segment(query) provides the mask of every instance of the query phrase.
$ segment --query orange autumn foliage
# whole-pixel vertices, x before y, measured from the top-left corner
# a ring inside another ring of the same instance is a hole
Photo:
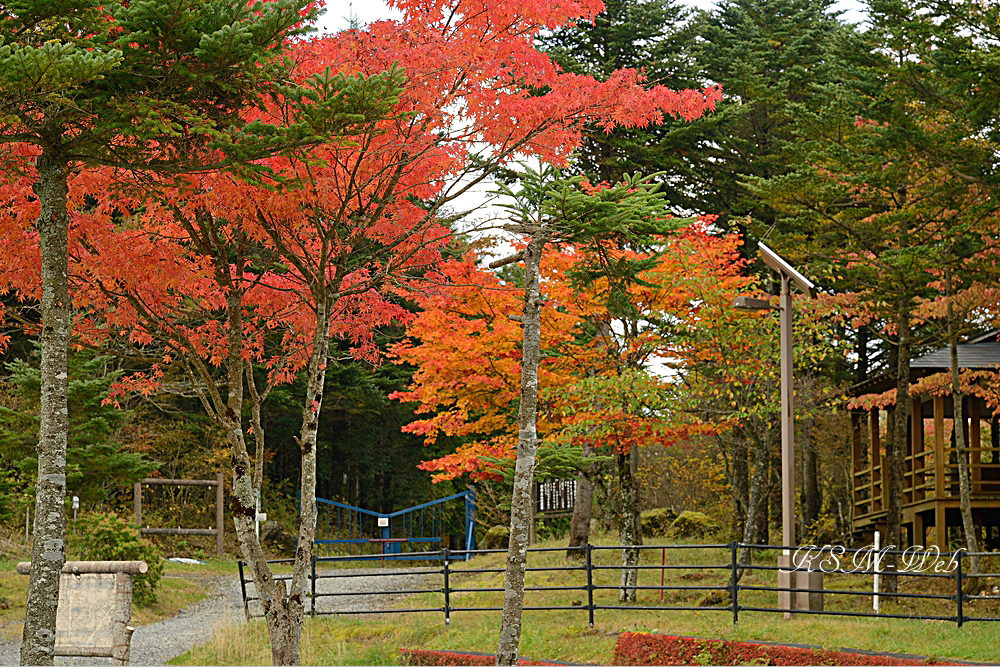
[[[434,277],[443,287],[417,297],[422,310],[407,327],[408,339],[391,349],[394,361],[417,366],[412,386],[392,398],[418,403],[418,411],[431,415],[407,425],[407,431],[424,435],[428,443],[443,435],[469,437],[455,453],[423,463],[421,467],[436,472],[435,481],[468,474],[475,478],[492,474],[480,457],[512,458],[517,440],[515,407],[519,392],[521,328],[511,317],[521,313],[523,291],[476,266],[472,252],[462,260],[445,263]],[[543,441],[606,446],[620,452],[645,442],[670,442],[705,430],[704,426],[687,420],[667,426],[662,417],[660,395],[669,378],[646,372],[645,368],[670,347],[657,328],[640,324],[639,319],[612,316],[600,297],[605,286],[599,281],[584,290],[574,289],[566,276],[581,259],[574,247],[551,248],[542,258],[541,277],[546,306],[542,311],[543,352],[539,370],[539,436]],[[717,281],[719,276],[709,275],[732,260],[737,243],[733,237],[716,237],[710,234],[711,217],[685,227],[668,240],[656,266],[642,275],[643,283],[629,288],[630,300],[638,312],[661,317],[688,317],[702,306],[693,298],[692,287],[703,281]]]

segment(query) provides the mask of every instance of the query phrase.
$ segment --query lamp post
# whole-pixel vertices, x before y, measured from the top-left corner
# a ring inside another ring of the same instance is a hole
[[[795,286],[811,298],[815,298],[815,286],[772,250],[763,243],[759,243],[760,256],[766,265],[780,274],[782,283],[779,305],[780,316],[779,338],[780,342],[781,452],[782,538],[783,551],[779,559],[778,587],[789,589],[822,589],[822,572],[791,572],[791,547],[795,545],[795,461],[794,432],[792,302],[791,285]],[[785,617],[789,618],[792,609],[822,609],[822,594],[796,593],[792,590],[779,591],[779,608],[786,610]],[[733,308],[744,310],[773,309],[769,301],[748,297],[736,297]]]

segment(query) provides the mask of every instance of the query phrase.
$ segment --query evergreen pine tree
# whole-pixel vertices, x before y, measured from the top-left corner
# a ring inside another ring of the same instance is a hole
[[[964,242],[985,233],[997,207],[989,195],[994,151],[988,143],[973,139],[982,131],[963,119],[960,103],[946,94],[947,78],[932,62],[934,23],[922,15],[919,4],[905,0],[874,0],[870,6],[871,29],[845,42],[844,67],[838,83],[817,87],[812,108],[796,104],[795,147],[786,151],[796,168],[779,176],[747,178],[747,189],[786,216],[774,244],[792,260],[807,262],[814,273],[825,271],[824,284],[856,297],[856,315],[888,326],[870,327],[881,332],[890,353],[884,369],[896,378],[896,400],[886,448],[887,544],[902,545],[903,472],[910,406],[909,384],[911,355],[934,336],[914,317],[918,303],[941,293],[935,286],[942,268],[967,258],[977,245]]]

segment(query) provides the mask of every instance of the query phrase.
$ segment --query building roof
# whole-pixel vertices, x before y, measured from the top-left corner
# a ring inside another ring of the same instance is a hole
[[[958,358],[958,364],[960,368],[973,368],[977,369],[994,368],[1000,366],[1000,342],[964,343],[957,346]],[[911,368],[924,368],[946,370],[950,368],[950,348],[943,348],[911,360]]]
[[[957,345],[959,367],[969,369],[1000,370],[1000,329],[994,329],[969,339],[967,343]],[[922,377],[950,370],[950,347],[944,347],[911,360],[910,382]],[[847,392],[855,396],[872,393],[881,393],[895,387],[895,372],[886,372],[872,377],[852,387]]]

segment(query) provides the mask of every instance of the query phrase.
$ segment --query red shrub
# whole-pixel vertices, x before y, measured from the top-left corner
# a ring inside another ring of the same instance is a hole
[[[956,663],[936,661],[932,662],[891,656],[748,643],[700,639],[640,633],[621,633],[618,638],[614,652],[614,665],[735,665],[748,664],[771,665],[947,665]]]

